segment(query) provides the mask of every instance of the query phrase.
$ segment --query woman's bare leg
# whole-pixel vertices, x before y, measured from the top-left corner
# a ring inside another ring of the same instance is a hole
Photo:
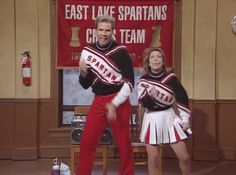
[[[182,175],[190,175],[191,173],[191,162],[187,149],[186,145],[184,141],[179,141],[179,142],[172,144],[170,144],[171,147],[174,151],[179,161],[179,166],[182,173]]]
[[[158,171],[159,173],[161,168],[160,166],[160,162],[158,162],[159,150],[157,145],[148,145],[150,144],[146,145],[147,154],[148,158],[148,169],[149,175],[158,175]]]

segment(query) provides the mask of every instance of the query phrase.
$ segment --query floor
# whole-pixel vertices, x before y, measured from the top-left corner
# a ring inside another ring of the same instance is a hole
[[[35,161],[20,161],[4,160],[0,160],[0,175],[50,175],[51,164],[52,160],[48,159],[40,159]],[[236,175],[236,161],[211,162],[199,161],[192,161],[192,175]],[[163,175],[180,175],[178,167],[178,163],[176,159],[163,159]],[[117,175],[118,169],[118,159],[111,159],[110,157],[109,162],[108,175]],[[147,167],[143,166],[135,166],[135,175],[147,175]],[[96,165],[92,175],[102,175],[100,166]],[[69,165],[69,159],[58,159],[61,161],[68,165]]]

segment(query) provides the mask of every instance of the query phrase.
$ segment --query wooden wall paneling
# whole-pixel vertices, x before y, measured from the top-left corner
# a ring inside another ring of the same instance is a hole
[[[217,114],[218,118],[217,131],[219,150],[219,155],[220,159],[225,160],[236,160],[236,124],[236,116],[235,118],[236,112],[236,101],[234,100],[219,100],[217,104]]]
[[[214,101],[206,101],[201,100],[203,101],[198,100],[200,101],[193,101],[193,133],[194,131],[193,138],[193,159],[196,160],[218,160],[218,155],[217,136],[217,129],[216,106],[216,102]]]
[[[14,106],[15,108],[14,100],[10,99],[0,99],[0,159],[11,159],[12,157],[12,153],[14,130],[14,123],[15,115]]]
[[[38,157],[38,143],[37,139],[38,131],[38,100],[20,100],[15,103],[15,112],[14,129],[14,133],[13,154],[13,160],[26,160],[37,159]]]

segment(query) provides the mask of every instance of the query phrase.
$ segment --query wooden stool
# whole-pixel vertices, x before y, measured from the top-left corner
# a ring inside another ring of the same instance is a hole
[[[107,175],[107,169],[108,165],[107,167],[108,162],[107,159],[108,149],[108,145],[98,145],[96,149],[96,153],[102,153],[102,161],[100,161],[96,160],[95,163],[97,165],[102,165],[102,167],[103,175]],[[72,175],[76,174],[76,168],[80,152],[80,145],[71,145],[70,152],[71,156],[70,165],[71,171],[71,175]]]

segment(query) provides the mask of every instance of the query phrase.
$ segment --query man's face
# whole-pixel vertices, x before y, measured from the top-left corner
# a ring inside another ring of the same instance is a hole
[[[97,28],[96,32],[99,45],[103,47],[104,46],[106,46],[109,42],[110,44],[111,38],[112,40],[113,31],[111,23],[107,22],[99,22]]]

